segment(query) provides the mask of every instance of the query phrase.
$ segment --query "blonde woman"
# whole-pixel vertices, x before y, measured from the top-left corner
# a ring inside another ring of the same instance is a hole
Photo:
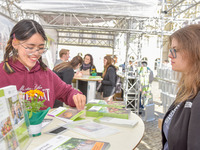
[[[181,73],[181,77],[178,86],[178,90],[175,102],[171,105],[163,120],[162,131],[162,138],[163,150],[196,150],[200,149],[200,104],[200,25],[189,25],[173,33],[169,38],[170,45],[169,56],[173,70]]]

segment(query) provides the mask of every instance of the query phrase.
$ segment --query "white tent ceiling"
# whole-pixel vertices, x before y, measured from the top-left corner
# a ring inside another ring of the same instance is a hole
[[[93,14],[114,15],[132,16],[147,17],[151,17],[156,15],[157,13],[157,9],[159,0],[54,0],[56,1],[50,0],[21,0],[17,5],[24,10],[45,11],[65,12],[76,13]]]

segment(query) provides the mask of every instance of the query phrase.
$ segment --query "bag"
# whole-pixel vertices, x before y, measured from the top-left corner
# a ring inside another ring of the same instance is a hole
[[[122,85],[120,77],[116,74],[116,80],[115,89],[115,93],[121,93]]]
[[[100,84],[98,85],[96,90],[98,91],[96,92],[103,92],[103,88],[102,83],[98,83]]]
[[[149,83],[152,83],[154,79],[153,71],[151,70],[150,69],[149,79]]]

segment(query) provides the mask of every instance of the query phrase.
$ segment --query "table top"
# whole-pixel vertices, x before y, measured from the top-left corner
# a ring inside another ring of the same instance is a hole
[[[137,115],[133,113],[132,112],[129,119],[137,120],[139,122],[133,127],[125,127],[113,125],[107,125],[109,126],[118,129],[120,132],[116,134],[101,138],[96,139],[92,139],[95,140],[102,141],[111,143],[110,144],[110,146],[109,150],[131,150],[137,147],[137,146],[140,142],[143,136],[145,128],[142,119]],[[47,141],[56,136],[57,135],[52,135],[44,133],[60,125],[66,123],[55,117],[46,116],[45,118],[50,118],[54,120],[42,130],[42,135],[41,135],[37,137],[33,137],[31,142],[27,149],[30,150],[31,150],[37,147]],[[68,130],[67,130],[63,133],[60,134],[71,137],[87,139],[91,139],[90,138],[72,131]],[[85,118],[91,120],[95,118],[91,117],[87,117]]]
[[[74,77],[73,79],[77,80],[88,81],[99,81],[104,80],[99,76],[84,76],[80,77]]]

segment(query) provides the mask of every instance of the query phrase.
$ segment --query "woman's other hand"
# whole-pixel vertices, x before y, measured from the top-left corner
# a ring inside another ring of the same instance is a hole
[[[73,98],[75,104],[77,109],[79,110],[83,110],[85,106],[86,102],[86,96],[82,94],[76,94],[78,95],[74,95]]]
[[[82,72],[76,72],[74,76],[75,77],[82,77],[83,73],[82,75]]]

